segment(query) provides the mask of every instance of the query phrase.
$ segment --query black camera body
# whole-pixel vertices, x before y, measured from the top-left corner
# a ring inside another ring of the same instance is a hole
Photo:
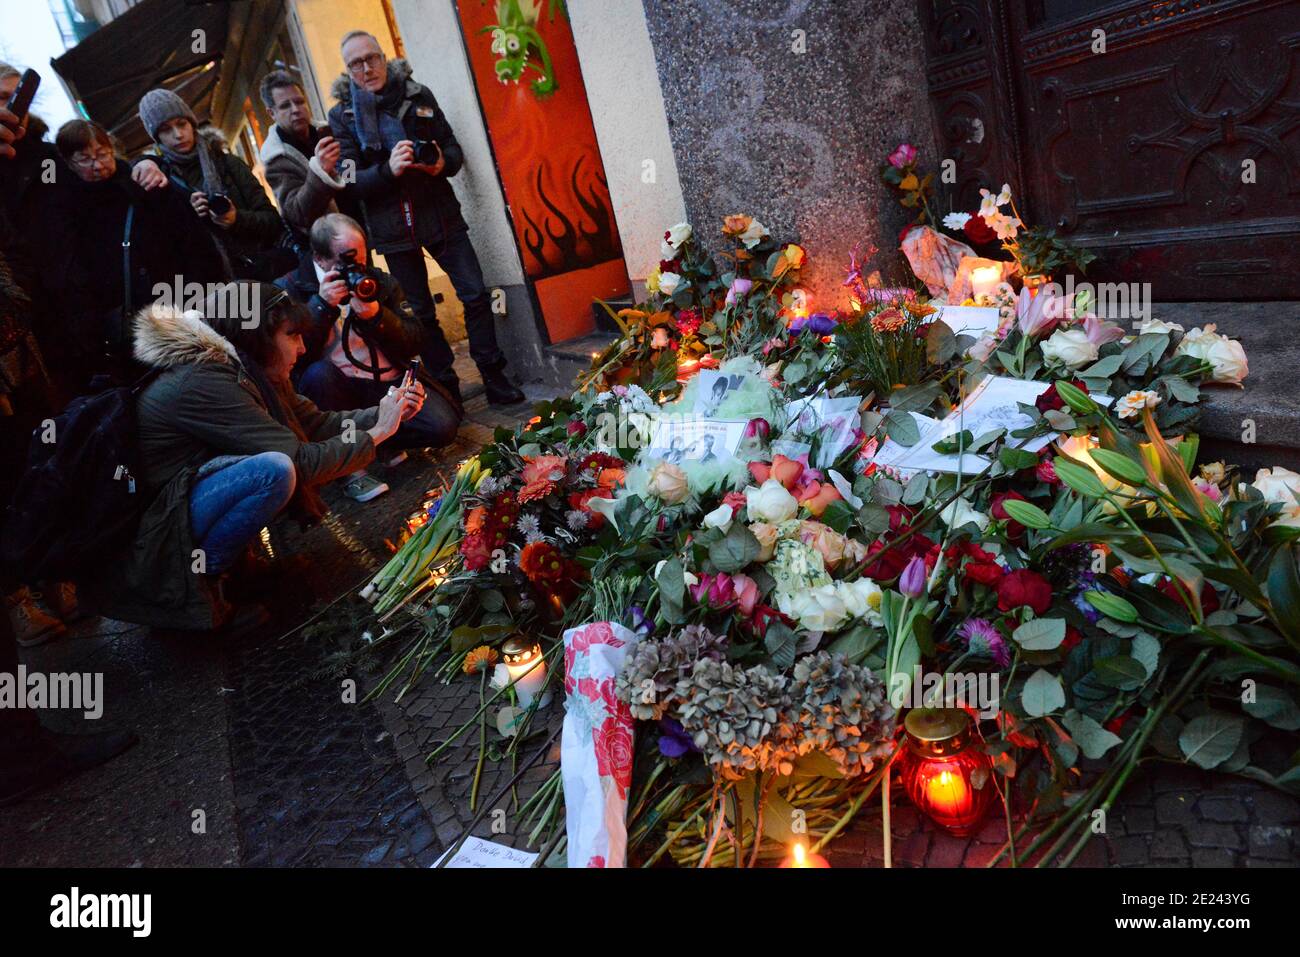
[[[337,270],[353,296],[363,302],[372,302],[378,300],[380,293],[380,284],[374,272],[365,264],[356,262],[355,250],[348,250],[340,255]]]
[[[437,162],[441,154],[440,148],[437,141],[418,139],[413,141],[415,161],[420,164],[432,166]]]
[[[233,206],[232,200],[225,193],[212,193],[207,195],[208,206],[211,212],[219,217],[223,217],[230,211]]]

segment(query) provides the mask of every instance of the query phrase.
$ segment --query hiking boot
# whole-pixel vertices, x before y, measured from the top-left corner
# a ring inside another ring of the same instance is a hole
[[[121,754],[138,742],[137,735],[128,731],[107,731],[88,734],[63,734],[41,729],[31,746],[34,751],[33,759],[13,769],[0,768],[0,807],[10,806],[67,778],[98,766]]]
[[[387,484],[376,479],[364,472],[354,474],[344,486],[344,494],[349,498],[360,503],[365,503],[386,493],[390,490]]]
[[[40,606],[35,595],[29,589],[24,587],[10,596],[8,612],[17,643],[22,647],[35,646],[63,635],[66,631],[64,624]]]
[[[507,379],[502,369],[482,370],[482,378],[488,403],[492,405],[514,405],[524,402],[526,398],[525,394]]]

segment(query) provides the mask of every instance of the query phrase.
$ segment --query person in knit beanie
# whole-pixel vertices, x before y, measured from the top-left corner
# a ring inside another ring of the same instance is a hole
[[[194,111],[180,96],[170,90],[159,88],[148,91],[139,102],[139,117],[144,128],[159,149],[158,165],[163,175],[135,179],[146,188],[158,188],[171,183],[188,190],[190,203],[197,215],[211,225],[214,235],[229,259],[234,275],[239,278],[274,278],[293,265],[292,253],[286,266],[276,248],[285,228],[263,187],[243,161],[200,132]]]

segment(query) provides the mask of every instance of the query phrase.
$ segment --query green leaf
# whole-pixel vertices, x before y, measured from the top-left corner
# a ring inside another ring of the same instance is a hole
[[[789,668],[794,663],[797,641],[795,633],[790,627],[779,621],[774,621],[769,624],[764,636],[764,646],[776,667],[782,670]]]
[[[1141,663],[1145,670],[1148,679],[1154,675],[1158,667],[1160,650],[1160,642],[1152,635],[1146,632],[1141,632],[1133,638],[1132,653],[1133,658]]]
[[[900,445],[906,447],[914,446],[920,439],[920,433],[919,428],[910,414],[896,410],[891,410],[885,417],[884,422],[888,437]]]
[[[1117,452],[1102,448],[1092,449],[1090,454],[1092,458],[1104,471],[1128,485],[1133,486],[1141,486],[1145,484],[1147,477],[1145,469],[1141,463],[1136,462]]]
[[[1109,593],[1095,590],[1090,590],[1084,593],[1084,597],[1087,602],[1103,614],[1116,620],[1133,624],[1139,620],[1139,615],[1133,605],[1123,598]]]
[[[1055,649],[1061,644],[1066,634],[1066,622],[1062,619],[1033,619],[1017,627],[1011,636],[1024,650],[1043,651]]]
[[[1123,357],[1120,353],[1100,359],[1087,368],[1080,371],[1079,375],[1081,378],[1090,377],[1105,379],[1110,377],[1119,371]]]
[[[1266,586],[1269,602],[1272,608],[1273,618],[1282,632],[1294,641],[1300,639],[1300,582],[1292,545],[1283,545],[1277,549],[1268,567]]]
[[[718,571],[728,573],[738,572],[757,559],[761,551],[761,546],[747,526],[740,522],[733,522],[729,530],[723,538],[710,544],[708,551],[710,561]]]
[[[1038,507],[1029,502],[1012,499],[1006,499],[1001,503],[1004,509],[1011,519],[1029,528],[1044,529],[1051,527],[1050,517]]]
[[[1243,708],[1248,714],[1282,730],[1291,731],[1300,730],[1300,709],[1293,698],[1284,690],[1268,685],[1257,685],[1255,691],[1255,701],[1243,703]]]
[[[907,482],[901,500],[902,504],[911,506],[919,504],[925,499],[929,486],[929,474],[921,470]]]
[[[507,624],[478,626],[460,626],[452,630],[450,637],[450,648],[453,653],[462,653],[483,644],[487,644],[500,639],[512,633],[515,629],[513,625]]]
[[[1063,483],[1076,492],[1089,498],[1102,498],[1105,493],[1105,488],[1100,480],[1092,470],[1071,460],[1064,456],[1058,456],[1054,463],[1056,475]]]
[[[1010,471],[1017,471],[1036,466],[1038,462],[1038,456],[1025,450],[1008,447],[1003,447],[1000,452],[999,459],[1004,466]]]
[[[1109,656],[1094,661],[1094,673],[1098,681],[1103,685],[1121,690],[1133,690],[1142,685],[1147,677],[1147,671],[1143,664],[1134,658],[1126,656]]]
[[[1059,678],[1040,668],[1027,679],[1022,691],[1021,702],[1026,714],[1032,717],[1040,717],[1061,708],[1065,703],[1065,695]]]
[[[1100,759],[1111,748],[1123,741],[1120,737],[1107,730],[1095,720],[1087,715],[1072,709],[1062,717],[1062,723],[1088,759]]]
[[[1204,769],[1213,769],[1231,757],[1236,750],[1244,731],[1244,722],[1240,718],[1217,712],[1211,712],[1192,719],[1184,728],[1179,737],[1179,746],[1187,760]]]

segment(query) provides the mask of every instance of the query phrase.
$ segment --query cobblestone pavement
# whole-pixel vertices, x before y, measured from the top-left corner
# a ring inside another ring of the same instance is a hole
[[[389,555],[385,540],[437,477],[489,439],[492,427],[516,421],[475,398],[457,444],[381,473],[393,491],[372,503],[357,505],[326,490],[334,512],[324,524],[307,532],[277,531],[270,544],[282,557],[293,556],[282,577],[265,583],[277,616],[271,625],[237,642],[197,642],[102,620],[81,624],[74,637],[24,652],[28,666],[54,671],[103,671],[107,712],[97,726],[134,727],[141,743],[118,759],[34,800],[0,812],[0,865],[189,865],[428,866],[475,821],[468,807],[478,750],[477,734],[465,734],[432,766],[424,757],[478,709],[472,685],[460,675],[447,685],[428,675],[397,703],[391,692],[370,703],[344,702],[345,678],[356,679],[360,701],[380,672],[344,665],[338,645],[307,628],[284,636],[317,608],[333,621],[349,615],[349,603],[327,604],[361,582]],[[1294,866],[1300,859],[1300,802],[1244,779],[1155,763],[1134,777],[1103,834],[1079,857],[1079,866]],[[481,815],[472,832],[517,846],[526,841],[515,807],[558,769],[558,746],[546,742],[563,717],[558,701],[542,711],[515,762],[489,755],[479,785]],[[1001,848],[1005,827],[994,819],[969,841],[938,834],[897,795],[892,814],[894,866],[984,866]],[[868,810],[827,851],[834,866],[877,867],[883,863],[879,815]],[[494,800],[524,763],[544,747],[547,752],[499,802]],[[77,723],[63,715],[55,723],[70,731]]]

